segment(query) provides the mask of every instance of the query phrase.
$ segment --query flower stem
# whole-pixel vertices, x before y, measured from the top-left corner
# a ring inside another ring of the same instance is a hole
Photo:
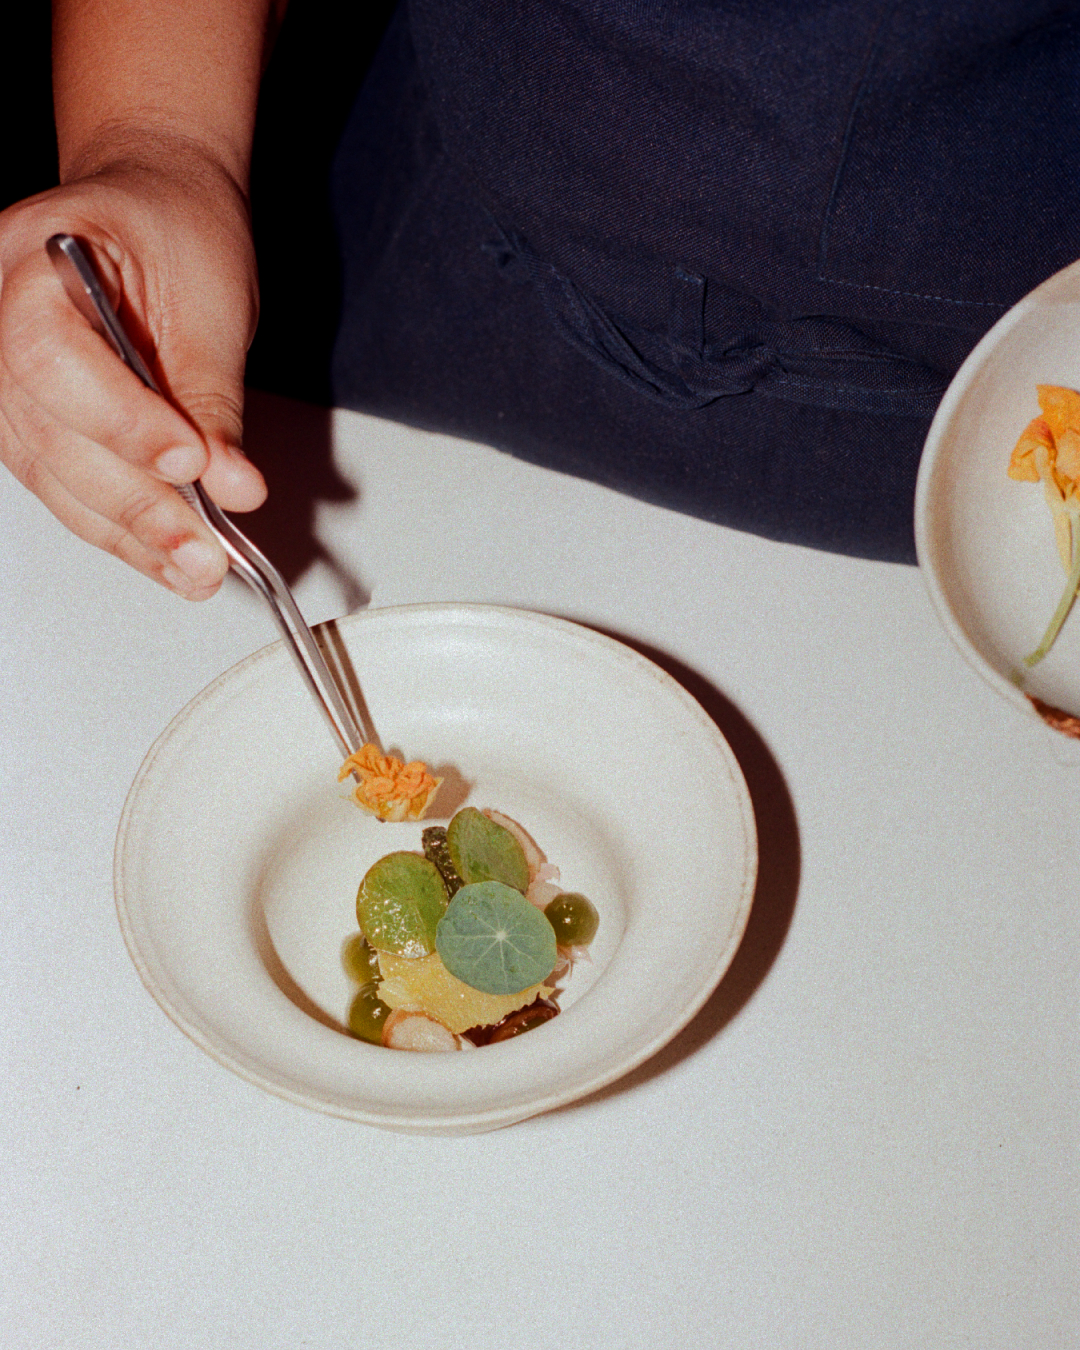
[[[1072,546],[1072,564],[1064,591],[1048,627],[1038,647],[1029,655],[1024,658],[1024,664],[1030,668],[1043,659],[1051,648],[1074,602],[1080,583],[1080,519],[1073,515],[1071,522]]]

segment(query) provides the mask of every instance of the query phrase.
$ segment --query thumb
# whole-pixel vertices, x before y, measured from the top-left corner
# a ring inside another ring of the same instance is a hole
[[[267,497],[267,489],[263,476],[244,454],[242,446],[244,393],[242,359],[229,365],[214,357],[221,354],[203,351],[191,352],[176,367],[184,373],[169,391],[170,398],[188,418],[203,438],[209,457],[201,482],[213,500],[225,510],[242,512],[257,509]]]

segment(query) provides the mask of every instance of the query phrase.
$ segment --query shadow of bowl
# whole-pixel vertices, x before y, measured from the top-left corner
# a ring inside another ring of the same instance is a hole
[[[753,805],[758,838],[758,873],[753,902],[743,939],[728,970],[701,1010],[673,1040],[630,1074],[598,1092],[559,1109],[568,1112],[623,1093],[655,1078],[697,1052],[736,1017],[762,984],[784,943],[795,909],[801,863],[798,826],[793,802],[779,767],[760,734],[734,704],[702,676],[672,656],[619,633],[597,629],[632,648],[663,669],[696,699],[726,738],[741,767]]]

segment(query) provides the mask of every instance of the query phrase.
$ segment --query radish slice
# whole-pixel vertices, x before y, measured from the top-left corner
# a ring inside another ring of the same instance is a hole
[[[457,1051],[460,1047],[458,1040],[444,1024],[422,1012],[399,1009],[391,1014],[383,1025],[382,1034],[383,1045],[392,1049],[427,1052]]]
[[[535,879],[540,869],[546,862],[545,856],[531,837],[520,824],[502,813],[492,809],[485,809],[482,814],[494,823],[506,829],[518,840],[524,852],[529,869],[530,881]]]
[[[566,948],[561,947],[557,949],[557,958],[555,966],[547,981],[547,985],[555,985],[570,974],[572,967],[572,962]]]
[[[547,906],[561,891],[561,887],[557,881],[545,880],[538,875],[531,883],[526,893],[526,899],[543,911]]]

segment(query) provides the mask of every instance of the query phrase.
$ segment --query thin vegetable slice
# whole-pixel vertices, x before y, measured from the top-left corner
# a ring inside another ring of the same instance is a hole
[[[445,1025],[423,1012],[397,1010],[385,1020],[382,1031],[382,1044],[388,1048],[417,1052],[453,1052],[460,1049],[456,1038]]]

